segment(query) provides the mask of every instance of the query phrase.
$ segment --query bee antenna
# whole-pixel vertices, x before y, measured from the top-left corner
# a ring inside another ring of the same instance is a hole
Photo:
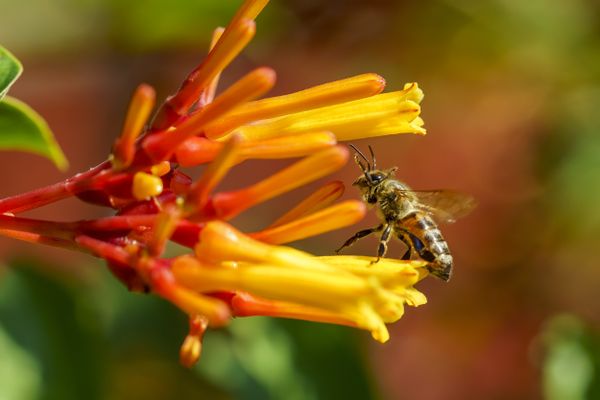
[[[369,149],[372,161],[373,169],[376,169],[376,160],[374,154],[374,152],[370,144],[368,147]]]
[[[363,153],[356,147],[352,144],[349,144],[350,147],[359,155],[364,159],[367,164],[367,169],[365,169],[360,161],[355,157],[356,162],[360,165],[363,172],[371,170],[371,165],[369,161]]]

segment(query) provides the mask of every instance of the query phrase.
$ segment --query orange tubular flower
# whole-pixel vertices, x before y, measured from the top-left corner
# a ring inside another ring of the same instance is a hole
[[[385,80],[372,72],[277,97],[261,98],[275,85],[275,72],[267,67],[258,68],[216,95],[219,76],[255,35],[255,19],[268,0],[246,0],[228,27],[215,30],[210,50],[204,61],[188,75],[177,92],[162,103],[150,127],[145,130],[154,102],[154,90],[145,84],[136,90],[120,137],[115,142],[110,161],[61,183],[0,201],[0,235],[89,252],[106,260],[112,272],[132,290],[150,291],[173,303],[190,317],[190,332],[180,350],[181,363],[189,367],[200,357],[202,336],[207,328],[226,325],[233,316],[263,315],[340,324],[368,330],[377,341],[384,342],[390,338],[386,326],[402,317],[405,305],[416,306],[426,303],[426,297],[412,286],[428,275],[423,262],[382,259],[375,265],[372,258],[353,256],[319,257],[280,245],[354,224],[366,214],[363,202],[353,200],[335,203],[345,188],[341,182],[326,183],[264,229],[251,233],[241,233],[226,221],[256,205],[331,174],[345,165],[350,152],[339,141],[402,133],[426,134],[419,116],[423,94],[416,83],[409,83],[401,90],[384,94]],[[31,220],[10,214],[35,208],[72,195],[116,210],[116,216],[67,223]],[[283,169],[247,187],[227,192],[215,190],[244,160],[299,158]],[[194,250],[173,259],[164,258],[163,250],[170,239]],[[180,168],[208,164],[200,177],[193,181]]]

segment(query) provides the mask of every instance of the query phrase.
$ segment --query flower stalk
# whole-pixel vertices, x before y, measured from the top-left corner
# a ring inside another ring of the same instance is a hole
[[[254,21],[268,1],[246,0],[227,27],[215,29],[208,55],[184,80],[176,93],[166,99],[151,118],[156,96],[153,88],[143,83],[134,92],[122,129],[106,162],[57,184],[0,200],[0,236],[89,253],[104,259],[115,276],[132,291],[155,293],[181,309],[190,319],[189,333],[181,346],[180,361],[189,367],[200,358],[203,336],[208,327],[226,326],[233,316],[271,316],[339,324],[368,330],[377,341],[385,342],[389,337],[386,325],[401,318],[405,305],[418,306],[427,300],[413,286],[427,275],[423,263],[383,259],[375,266],[370,258],[354,256],[319,257],[282,245],[354,224],[365,216],[365,204],[355,200],[337,202],[345,188],[339,181],[325,183],[283,215],[254,233],[242,233],[227,222],[257,205],[332,174],[346,164],[350,152],[339,141],[402,133],[425,134],[419,114],[423,93],[414,82],[395,92],[381,94],[386,84],[381,76],[370,73],[323,84],[298,92],[270,98],[262,98],[275,84],[275,71],[266,67],[257,68],[217,95],[217,83],[222,72],[253,38],[256,27]],[[113,216],[81,221],[45,221],[17,215],[72,196],[113,210]],[[292,164],[242,189],[220,192],[217,187],[249,159],[297,159]],[[191,250],[188,254],[169,259],[163,255],[169,242],[180,243]],[[206,164],[201,176],[194,178],[183,169]]]

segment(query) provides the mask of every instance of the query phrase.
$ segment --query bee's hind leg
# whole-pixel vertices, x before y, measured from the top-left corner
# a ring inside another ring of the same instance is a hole
[[[408,238],[403,234],[399,234],[398,237],[402,242],[406,245],[407,249],[403,256],[402,256],[401,260],[410,260],[412,256],[413,252],[413,246],[409,238]]]
[[[404,261],[412,259],[411,258],[411,252],[412,254],[411,248],[408,248],[407,250],[402,257],[401,260],[405,260]]]
[[[375,261],[371,262],[371,264],[376,263],[383,257],[384,257],[387,251],[387,244],[389,241],[391,237],[392,230],[392,226],[393,225],[389,224],[384,227],[380,240],[378,247],[377,259]]]
[[[340,251],[346,247],[348,247],[352,245],[357,241],[360,239],[365,237],[373,233],[381,231],[383,228],[383,224],[380,225],[374,228],[365,229],[358,232],[350,238],[339,248],[334,252],[338,255]]]

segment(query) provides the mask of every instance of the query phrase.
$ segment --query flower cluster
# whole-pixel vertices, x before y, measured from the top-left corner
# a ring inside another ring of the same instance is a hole
[[[216,29],[210,50],[203,62],[187,76],[178,91],[161,105],[150,123],[156,95],[149,85],[140,85],[134,93],[122,130],[107,161],[62,182],[23,194],[0,200],[0,235],[87,252],[106,260],[112,272],[131,290],[155,293],[176,305],[190,317],[190,331],[181,348],[181,363],[191,365],[200,357],[202,337],[206,328],[226,325],[234,316],[273,316],[341,324],[369,330],[377,341],[385,342],[389,336],[385,325],[401,318],[405,304],[415,306],[425,303],[425,296],[412,287],[427,274],[422,262],[384,259],[374,266],[371,258],[352,256],[319,257],[281,245],[353,224],[365,216],[365,205],[359,201],[336,202],[345,188],[340,181],[328,182],[259,232],[241,233],[226,221],[258,204],[333,173],[347,163],[348,150],[337,141],[401,133],[425,134],[419,104],[423,95],[416,83],[406,84],[403,90],[382,94],[386,82],[377,74],[364,74],[276,97],[262,98],[275,84],[275,71],[265,67],[253,70],[216,96],[220,73],[241,51],[255,34],[255,19],[268,0],[247,0],[226,28]],[[14,215],[71,196],[112,208],[115,216],[70,222],[42,221]],[[235,191],[215,192],[215,188],[236,166],[248,159],[278,159],[299,158],[295,163],[252,185]],[[163,256],[167,241],[173,241],[191,249],[190,254],[172,258]],[[185,167],[207,164],[202,174],[195,180],[182,171]]]

